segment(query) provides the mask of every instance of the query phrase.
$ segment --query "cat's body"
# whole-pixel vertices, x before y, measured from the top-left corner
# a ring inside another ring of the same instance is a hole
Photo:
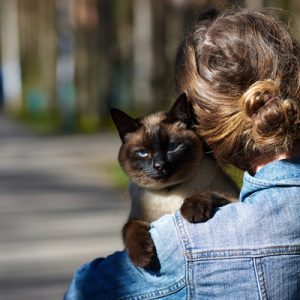
[[[205,153],[203,143],[194,131],[195,121],[192,109],[184,94],[182,94],[168,112],[159,112],[143,118],[134,119],[116,109],[111,109],[112,117],[118,129],[122,144],[119,153],[119,161],[122,168],[130,179],[130,195],[132,203],[128,221],[123,228],[123,240],[130,257],[137,266],[148,266],[155,255],[155,249],[148,231],[150,223],[165,214],[172,213],[181,208],[183,215],[192,220],[204,220],[202,213],[206,217],[210,217],[214,208],[218,206],[228,204],[234,198],[219,196],[210,197],[210,192],[197,198],[191,196],[201,192],[213,191],[215,190],[237,196],[238,188],[228,176],[219,166],[212,156]],[[182,205],[185,201],[186,206]]]

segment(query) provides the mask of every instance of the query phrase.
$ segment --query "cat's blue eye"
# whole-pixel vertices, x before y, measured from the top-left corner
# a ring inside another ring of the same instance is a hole
[[[142,158],[144,158],[148,156],[149,155],[148,151],[144,150],[139,150],[141,151],[136,151],[136,155]]]
[[[168,146],[168,151],[174,151],[179,147],[180,143],[169,143]]]

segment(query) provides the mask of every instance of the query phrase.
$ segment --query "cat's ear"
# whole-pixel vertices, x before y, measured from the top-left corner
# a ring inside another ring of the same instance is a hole
[[[133,132],[140,128],[140,124],[139,123],[136,119],[132,118],[125,113],[115,108],[111,108],[110,113],[111,111],[111,116],[118,130],[120,138],[124,143],[126,134]]]
[[[184,123],[189,127],[192,127],[195,122],[195,117],[194,115],[192,106],[190,102],[189,102],[185,93],[182,93],[176,100],[175,102],[167,114],[168,115],[168,119],[172,122],[180,121]]]

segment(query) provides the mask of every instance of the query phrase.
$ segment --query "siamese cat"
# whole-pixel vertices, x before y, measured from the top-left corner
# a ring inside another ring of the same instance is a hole
[[[204,144],[194,131],[196,123],[192,107],[186,96],[182,93],[168,112],[158,112],[142,118],[134,119],[118,109],[111,109],[112,118],[118,130],[122,143],[118,157],[120,165],[130,180],[129,189],[131,201],[131,209],[128,221],[123,228],[123,241],[130,258],[135,265],[152,269],[158,267],[155,248],[149,233],[150,223],[165,214],[172,213],[179,209],[184,217],[191,222],[200,222],[205,221],[213,215],[216,208],[229,203],[233,201],[233,197],[238,195],[238,188],[223,170],[219,166],[212,156],[206,153]],[[233,196],[217,193],[206,192],[214,190],[229,193]]]

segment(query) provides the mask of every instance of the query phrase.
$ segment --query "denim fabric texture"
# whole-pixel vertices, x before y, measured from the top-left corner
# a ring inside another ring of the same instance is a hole
[[[300,299],[300,158],[282,160],[269,163],[253,176],[245,172],[239,202],[222,207],[216,213],[213,218],[204,223],[196,224],[188,223],[177,211],[175,215],[167,215],[154,222],[151,227],[151,234],[156,246],[161,266],[158,272],[150,272],[133,266],[125,252],[117,252],[104,259],[97,259],[84,265],[76,272],[64,300],[128,299],[132,300],[157,299],[221,299],[228,300],[255,299],[295,300]]]

